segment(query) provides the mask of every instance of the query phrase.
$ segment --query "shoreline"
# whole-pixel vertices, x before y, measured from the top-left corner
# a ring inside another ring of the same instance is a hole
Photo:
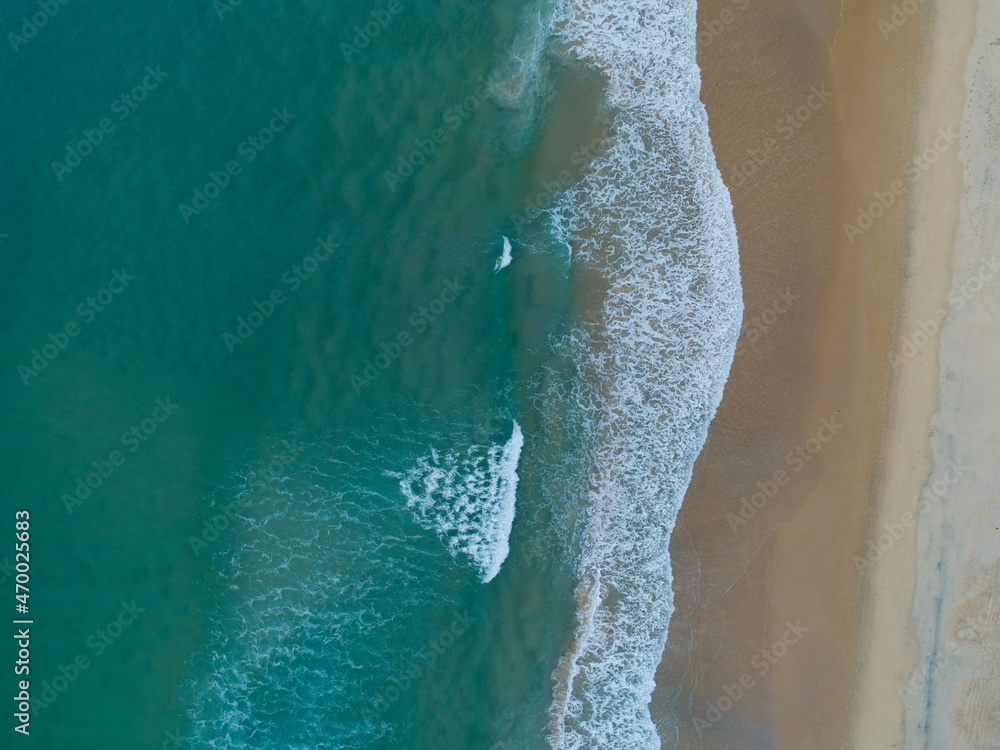
[[[883,453],[893,388],[890,360],[902,323],[909,209],[928,172],[911,173],[914,143],[923,137],[915,114],[924,83],[928,18],[915,13],[886,32],[893,4],[829,3],[806,13],[792,0],[750,6],[736,15],[731,0],[709,0],[699,5],[700,28],[730,12],[731,24],[698,51],[715,155],[732,194],[738,231],[747,312],[741,342],[722,403],[699,459],[671,542],[676,606],[651,708],[666,747],[728,748],[738,741],[750,746],[841,748],[847,745],[855,702],[856,668],[865,638],[867,587],[852,558],[867,543],[884,477]]]
[[[648,0],[637,7],[600,2],[567,3],[554,18],[560,40],[580,59],[606,77],[606,105],[619,113],[615,142],[568,197],[578,241],[573,256],[600,268],[601,281],[582,292],[603,292],[596,320],[574,340],[584,385],[576,397],[588,425],[590,464],[585,530],[577,566],[576,628],[552,676],[555,682],[548,726],[548,743],[557,748],[608,744],[659,747],[659,738],[647,708],[670,619],[671,581],[668,552],[671,531],[696,459],[720,399],[737,340],[742,312],[737,240],[729,196],[717,170],[698,85],[692,14],[670,13]],[[619,14],[620,25],[607,26],[608,14]]]

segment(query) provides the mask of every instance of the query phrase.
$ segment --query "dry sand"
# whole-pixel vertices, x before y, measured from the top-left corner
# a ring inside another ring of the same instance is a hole
[[[924,748],[919,729],[931,720],[931,747],[1000,747],[1000,731],[983,723],[1000,691],[996,651],[1000,595],[989,597],[998,584],[997,425],[997,288],[989,283],[908,358],[915,333],[948,306],[948,291],[980,271],[980,259],[997,248],[997,189],[987,171],[998,163],[997,29],[981,9],[980,36],[971,52],[975,6],[936,7],[931,3],[702,0],[699,9],[699,55],[713,144],[733,200],[741,247],[747,325],[720,410],[699,461],[671,544],[677,605],[651,708],[668,748]],[[902,694],[915,669],[928,685],[907,712]],[[946,493],[923,512],[914,502],[926,485]],[[967,86],[971,88],[970,108],[961,120]]]
[[[995,181],[1000,161],[1000,3],[982,2],[978,9],[971,2],[936,7],[929,74],[920,110],[921,132],[928,135],[941,126],[960,134],[956,148],[941,158],[913,198],[908,246],[910,253],[902,330],[894,362],[897,375],[876,526],[857,562],[870,582],[863,670],[859,684],[853,746],[859,748],[918,747],[981,750],[1000,748],[1000,422],[1000,188]],[[918,140],[916,152],[935,147],[930,136]],[[915,520],[899,532],[903,516]]]

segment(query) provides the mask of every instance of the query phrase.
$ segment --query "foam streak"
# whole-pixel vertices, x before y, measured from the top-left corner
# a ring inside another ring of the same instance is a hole
[[[602,747],[658,750],[660,743],[648,707],[673,608],[668,546],[675,519],[732,365],[742,314],[737,242],[730,198],[714,161],[704,108],[699,99],[700,73],[695,62],[696,0],[565,0],[555,14],[555,30],[580,58],[606,74],[608,103],[616,109],[616,141],[592,167],[580,186],[565,195],[563,208],[575,216],[577,258],[600,268],[609,282],[599,332],[580,332],[577,338],[591,378],[583,400],[594,434],[588,528],[578,570],[578,623],[574,642],[556,669],[549,740],[555,750]]]

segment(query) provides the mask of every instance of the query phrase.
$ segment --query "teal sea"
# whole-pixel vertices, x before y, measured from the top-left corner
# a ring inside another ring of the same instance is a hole
[[[0,201],[0,442],[6,474],[0,501],[1,622],[30,617],[30,673],[16,677],[14,638],[0,651],[9,699],[30,679],[30,732],[7,710],[3,748],[406,748],[410,750],[660,747],[646,708],[673,604],[666,541],[727,376],[742,312],[731,206],[712,157],[694,58],[694,2],[226,0],[131,4],[110,0],[14,0],[0,9],[2,131]],[[30,513],[29,613],[15,612],[15,511]]]

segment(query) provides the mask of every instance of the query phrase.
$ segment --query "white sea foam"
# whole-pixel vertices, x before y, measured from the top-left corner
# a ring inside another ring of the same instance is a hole
[[[496,141],[494,145],[507,154],[509,158],[515,158],[531,145],[535,129],[552,94],[552,78],[549,74],[550,62],[546,55],[551,11],[547,0],[531,0],[521,11],[516,31],[503,51],[497,54],[487,81],[487,91],[498,108],[493,123]]]
[[[502,106],[510,108],[523,106],[529,99],[536,99],[545,83],[541,72],[549,21],[547,9],[537,2],[528,5],[523,11],[516,35],[492,73],[488,88],[495,101]]]
[[[290,452],[284,447],[250,463],[257,468],[217,494],[205,554],[212,557],[225,590],[212,589],[211,624],[207,646],[193,658],[194,678],[181,689],[189,700],[195,746],[231,750],[338,750],[371,747],[373,742],[392,743],[393,726],[381,713],[379,688],[394,671],[412,661],[414,649],[378,633],[402,633],[422,627],[413,620],[440,608],[447,597],[423,584],[437,566],[438,550],[426,549],[425,534],[410,523],[386,479],[383,491],[373,485],[385,456],[377,441],[358,440],[349,445],[329,446],[320,441]]]
[[[509,266],[512,261],[512,248],[511,243],[508,237],[503,236],[503,251],[501,256],[496,260],[495,267],[495,273],[508,266]]]
[[[566,249],[566,257],[567,261],[572,261],[573,253],[572,241],[573,231],[573,227],[571,219],[557,208],[549,209],[545,212],[549,219],[550,223],[550,233],[558,245]]]
[[[560,0],[552,28],[574,53],[607,76],[607,102],[616,112],[616,141],[600,155],[579,186],[563,195],[559,209],[572,216],[578,261],[598,266],[609,282],[599,327],[582,329],[569,339],[572,354],[582,357],[587,378],[580,404],[591,424],[593,465],[586,535],[578,570],[578,621],[574,641],[556,669],[549,740],[555,750],[590,748],[659,749],[660,743],[648,707],[673,608],[668,544],[678,511],[731,367],[742,314],[737,242],[730,198],[717,169],[709,138],[706,113],[699,99],[700,77],[695,58],[696,0]]]
[[[509,539],[514,518],[518,479],[517,468],[524,440],[520,427],[515,420],[511,437],[504,445],[472,446],[463,454],[455,451],[441,452],[434,450],[427,456],[420,458],[412,469],[400,478],[400,486],[408,504],[423,526],[436,532],[447,545],[455,557],[470,557],[484,583],[491,581],[498,573],[509,552]]]

